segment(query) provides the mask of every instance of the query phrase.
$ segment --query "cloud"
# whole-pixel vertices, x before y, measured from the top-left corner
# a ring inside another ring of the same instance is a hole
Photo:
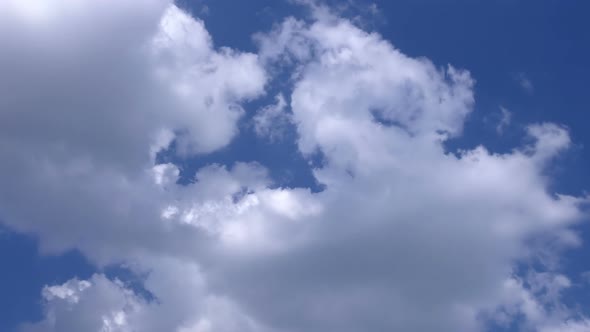
[[[258,110],[253,119],[254,127],[256,134],[260,137],[266,138],[272,141],[277,141],[283,138],[288,127],[292,122],[290,114],[286,110],[287,105],[283,95],[280,94],[275,97],[276,103],[272,105],[269,105]]]
[[[542,123],[528,126],[527,128],[527,132],[529,136],[536,140],[534,147],[532,147],[531,151],[533,158],[541,162],[545,162],[546,161],[562,151],[568,148],[571,142],[566,129],[552,123]]]
[[[517,82],[525,92],[529,94],[533,94],[534,92],[534,86],[530,79],[523,73],[519,73],[514,77]]]
[[[501,136],[504,132],[505,128],[509,126],[511,124],[512,120],[512,113],[507,109],[501,106],[500,105],[501,116],[499,121],[497,125],[496,126],[496,132]]]
[[[61,285],[45,287],[43,291],[44,300],[48,305],[45,314],[47,318],[43,322],[23,326],[22,330],[30,332],[41,331],[74,331],[78,330],[89,331],[128,331],[128,320],[130,315],[141,308],[142,300],[138,298],[130,291],[124,288],[121,282],[108,280],[103,275],[95,275],[89,281],[73,279]]]
[[[279,63],[287,59],[301,59],[297,69],[299,76],[291,97],[291,106],[300,137],[298,142],[301,152],[308,155],[321,153],[325,163],[314,172],[317,179],[328,188],[317,197],[323,202],[323,214],[314,221],[308,244],[290,260],[288,256],[268,261],[261,272],[246,279],[268,278],[280,271],[286,271],[265,284],[280,284],[243,295],[247,307],[257,308],[278,292],[285,298],[297,298],[287,309],[278,307],[266,313],[276,323],[287,321],[304,331],[337,330],[475,330],[478,325],[476,314],[483,308],[501,303],[498,293],[516,260],[526,259],[525,239],[542,234],[554,227],[564,227],[580,217],[575,198],[553,198],[547,194],[542,173],[543,164],[568,144],[567,131],[553,125],[532,125],[529,130],[536,143],[513,153],[501,155],[492,154],[482,147],[464,152],[458,157],[445,153],[442,141],[461,133],[462,125],[473,106],[472,81],[469,73],[450,67],[446,70],[436,69],[428,60],[408,58],[377,35],[363,32],[345,20],[327,16],[308,25],[289,19],[262,42],[262,54],[277,54],[277,44],[292,56],[274,55]],[[292,35],[294,46],[283,43]],[[301,51],[301,45],[309,45],[310,51]],[[218,276],[236,274],[233,269]]]
[[[215,48],[202,22],[194,19],[167,1],[79,2],[70,5],[57,0],[49,3],[43,18],[23,16],[43,9],[37,1],[11,2],[3,6],[0,39],[5,46],[0,68],[5,74],[0,82],[3,97],[0,103],[0,152],[7,158],[0,168],[4,174],[0,191],[0,212],[9,225],[17,230],[44,234],[41,244],[45,251],[58,251],[73,246],[94,247],[88,252],[99,255],[110,241],[114,252],[131,237],[143,241],[153,236],[152,241],[161,237],[162,226],[157,215],[164,191],[152,182],[150,173],[155,152],[175,139],[180,153],[204,153],[221,148],[228,144],[237,132],[236,124],[243,112],[239,102],[263,94],[266,75],[255,54],[244,53],[226,48]],[[45,222],[48,216],[56,220],[54,224]]]
[[[581,332],[586,331],[590,329],[590,321],[587,319],[578,320],[572,319],[573,320],[568,320],[556,326],[543,327],[540,331],[545,332]]]
[[[156,264],[167,269],[159,269],[150,275],[145,282],[147,287],[159,293],[158,302],[148,302],[119,280],[110,280],[101,274],[97,274],[86,280],[73,279],[61,285],[45,287],[43,291],[45,319],[40,322],[32,324],[24,324],[20,329],[25,332],[76,331],[94,331],[125,332],[138,331],[155,332],[159,331],[200,332],[215,331],[224,332],[245,331],[266,331],[264,327],[258,325],[235,308],[231,301],[223,297],[208,294],[206,285],[198,269],[194,264],[169,260],[161,260]],[[183,281],[178,283],[178,277]]]
[[[505,304],[496,310],[492,318],[502,325],[509,325],[515,315],[520,315],[525,318],[518,326],[521,330],[550,332],[551,331],[584,331],[589,327],[588,320],[574,310],[564,305],[561,300],[562,292],[573,285],[567,276],[550,272],[537,273],[533,272],[522,278],[515,277],[506,281],[504,287]]]
[[[410,58],[376,33],[368,33],[319,4],[311,5],[313,17],[307,21],[288,18],[268,33],[257,34],[258,55],[215,46],[203,23],[166,1],[78,2],[76,6],[56,5],[40,8],[37,2],[11,3],[0,14],[0,40],[8,46],[0,68],[7,73],[0,81],[6,99],[0,101],[0,152],[4,157],[0,170],[0,215],[15,230],[37,234],[45,253],[77,248],[98,266],[124,263],[145,278],[143,286],[154,298],[146,298],[129,286],[101,275],[44,288],[44,320],[23,325],[23,331],[270,331],[479,331],[489,322],[481,317],[501,312],[508,322],[523,312],[531,325],[546,328],[569,325],[572,329],[586,322],[543,307],[556,302],[569,279],[556,273],[529,278],[528,288],[514,272],[517,264],[533,260],[539,249],[530,243],[558,243],[562,248],[578,243],[570,228],[586,216],[580,208],[586,199],[550,192],[544,168],[571,143],[567,128],[549,123],[528,125],[529,143],[504,154],[492,153],[482,146],[452,154],[445,149],[446,140],[459,136],[475,102],[471,73],[451,66],[440,68],[424,58]],[[204,166],[187,185],[178,184],[179,166],[167,164],[154,165],[154,155],[174,140],[181,154],[201,154],[225,147],[235,135],[242,102],[262,95],[270,75],[277,67],[289,73],[294,88],[285,90],[275,105],[260,110],[254,121],[261,135],[271,135],[288,106],[292,113],[289,121],[296,129],[298,151],[314,165],[313,174],[325,189],[316,193],[307,188],[278,188],[264,166],[255,162]]]
[[[174,6],[168,6],[166,1],[149,1],[138,10],[136,1],[126,1],[121,4],[96,5],[85,1],[69,7],[64,4],[51,3],[52,18],[39,22],[21,20],[9,10],[3,10],[2,37],[6,54],[0,64],[7,77],[2,83],[3,90],[11,89],[2,100],[2,130],[4,139],[21,140],[19,129],[28,125],[27,142],[33,144],[40,141],[61,146],[69,151],[82,155],[85,151],[100,152],[97,157],[115,162],[128,161],[143,162],[145,147],[159,130],[187,131],[191,133],[181,140],[191,152],[208,152],[225,146],[236,133],[236,123],[242,112],[239,101],[259,95],[263,92],[265,73],[258,63],[256,55],[236,52],[226,48],[216,50],[202,22],[195,20]],[[24,1],[32,7],[38,7],[37,2]],[[112,134],[104,137],[107,130]]]

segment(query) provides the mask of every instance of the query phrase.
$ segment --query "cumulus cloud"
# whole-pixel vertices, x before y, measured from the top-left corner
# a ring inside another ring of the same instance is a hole
[[[528,125],[529,143],[501,155],[480,146],[455,153],[446,150],[445,141],[460,134],[475,102],[471,73],[451,66],[439,67],[426,59],[408,57],[377,33],[368,33],[322,6],[310,4],[313,16],[307,21],[289,17],[269,32],[257,34],[258,55],[215,46],[203,23],[166,1],[128,1],[116,2],[77,1],[75,6],[40,6],[38,2],[10,2],[1,8],[0,41],[9,46],[0,66],[7,74],[0,81],[5,99],[0,100],[0,152],[5,157],[0,169],[0,215],[13,229],[37,234],[45,251],[56,252],[70,248],[80,249],[96,265],[127,263],[146,278],[143,286],[154,298],[147,298],[130,286],[98,274],[87,280],[71,280],[62,285],[48,285],[43,292],[45,319],[22,326],[24,331],[337,331],[476,331],[486,329],[486,318],[509,321],[524,313],[530,326],[547,329],[582,328],[587,320],[569,315],[569,309],[549,310],[545,306],[559,302],[559,292],[570,284],[567,277],[557,274],[531,274],[526,285],[514,273],[516,264],[533,259],[538,251],[532,240],[569,246],[578,243],[570,227],[585,216],[580,208],[585,199],[550,192],[544,168],[571,143],[567,128],[549,123]],[[293,87],[254,117],[255,129],[263,136],[272,136],[290,107],[289,124],[296,127],[298,151],[313,164],[315,179],[325,187],[320,193],[307,188],[277,188],[264,165],[255,162],[204,166],[187,185],[177,184],[179,169],[175,164],[154,165],[154,155],[174,141],[180,154],[202,154],[224,147],[234,136],[242,110],[240,102],[263,95],[268,73],[277,68],[290,72]]]
[[[0,193],[0,208],[5,221],[18,230],[52,234],[42,239],[44,249],[58,250],[77,245],[89,246],[110,241],[114,226],[121,238],[158,236],[159,221],[154,218],[160,199],[149,174],[155,152],[176,139],[179,153],[204,153],[226,146],[237,132],[236,123],[243,112],[239,102],[263,93],[266,75],[255,54],[243,53],[226,48],[216,48],[203,24],[166,1],[153,0],[98,3],[87,1],[41,3],[37,1],[3,3],[0,36],[4,51],[0,63],[3,78],[0,83],[3,98],[0,102],[0,152],[7,158],[1,168],[5,175]],[[45,222],[47,216],[61,220],[58,227]],[[42,17],[29,17],[31,12],[44,11]],[[117,208],[104,209],[116,201]],[[134,226],[120,220],[133,220]]]
[[[242,112],[239,101],[259,95],[263,92],[265,73],[254,54],[242,53],[225,48],[216,49],[202,22],[194,19],[166,1],[153,0],[147,2],[125,1],[120,4],[111,1],[102,5],[78,0],[70,5],[60,1],[53,1],[47,4],[49,18],[25,20],[9,6],[2,10],[2,38],[4,53],[0,65],[7,78],[2,81],[3,94],[1,120],[3,141],[10,140],[33,145],[41,142],[77,155],[92,154],[94,158],[107,159],[114,163],[144,162],[146,147],[160,129],[188,133],[180,138],[190,152],[207,152],[225,146],[236,132],[235,124]],[[24,1],[18,6],[37,10],[42,5],[36,1]],[[21,128],[29,128],[25,141]]]
[[[217,331],[221,332],[250,331],[262,332],[266,330],[236,309],[231,300],[208,293],[206,284],[197,267],[191,263],[160,259],[157,263],[160,268],[152,273],[145,282],[147,289],[158,292],[159,297],[157,302],[148,302],[119,280],[110,280],[101,274],[97,274],[86,280],[73,279],[63,284],[44,288],[43,293],[45,316],[43,321],[22,326],[23,332],[78,331],[124,332],[139,331],[153,332],[162,331],[199,332]]]

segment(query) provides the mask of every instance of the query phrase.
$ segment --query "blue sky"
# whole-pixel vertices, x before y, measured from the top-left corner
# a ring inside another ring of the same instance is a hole
[[[51,0],[46,10],[28,1],[0,6],[0,42],[7,46],[0,81],[0,143],[8,165],[0,169],[0,261],[4,267],[0,293],[0,331],[123,331],[155,329],[175,331],[376,331],[398,329],[429,331],[435,326],[464,331],[589,331],[588,197],[590,163],[586,79],[590,77],[589,4],[583,0],[563,1],[327,1],[308,4],[285,1],[177,1],[154,0],[142,10],[139,0],[129,0],[122,6],[81,1],[78,9]],[[468,72],[469,79],[455,75],[448,65]],[[285,46],[280,47],[280,32],[290,36]],[[443,131],[447,136],[429,141]],[[366,112],[381,112],[382,119]],[[357,50],[355,42],[368,43]]]

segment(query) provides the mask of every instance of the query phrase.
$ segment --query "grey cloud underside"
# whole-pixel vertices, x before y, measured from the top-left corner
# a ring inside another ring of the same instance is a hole
[[[532,239],[566,248],[580,241],[570,227],[585,217],[580,207],[586,199],[550,193],[543,169],[571,143],[566,129],[548,122],[527,127],[532,143],[505,154],[493,154],[481,146],[457,155],[445,152],[444,141],[460,134],[466,117],[474,109],[473,80],[469,72],[452,67],[438,68],[426,59],[409,58],[376,33],[368,33],[312,2],[313,21],[305,22],[289,17],[269,32],[257,34],[258,55],[215,46],[203,23],[167,2],[130,0],[119,2],[52,2],[42,11],[34,1],[10,1],[0,6],[0,42],[8,46],[0,59],[0,94],[0,153],[5,157],[0,168],[0,217],[13,229],[38,235],[45,253],[77,248],[99,266],[124,263],[139,274],[147,273],[144,287],[158,299],[151,302],[120,282],[98,274],[85,281],[73,279],[62,285],[48,285],[43,292],[45,320],[22,325],[23,331],[172,331],[185,332],[288,331],[485,331],[487,319],[506,324],[524,315],[525,327],[545,331],[587,329],[587,319],[575,319],[556,294],[572,284],[557,272],[514,277],[514,265],[535,257],[538,248],[530,245]],[[272,123],[293,125],[298,132],[297,149],[308,159],[319,153],[325,162],[312,171],[325,190],[316,194],[307,188],[275,188],[263,164],[208,165],[195,174],[195,183],[185,186],[175,184],[180,170],[173,164],[154,165],[154,154],[175,139],[182,154],[208,153],[226,146],[235,135],[243,101],[262,96],[276,66],[292,71],[293,88],[255,116],[257,134],[273,139],[280,135]]]

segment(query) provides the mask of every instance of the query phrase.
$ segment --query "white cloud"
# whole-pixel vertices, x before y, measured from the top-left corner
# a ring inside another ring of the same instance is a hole
[[[280,94],[276,96],[276,103],[262,108],[257,112],[253,119],[254,127],[256,134],[261,137],[269,139],[271,141],[279,141],[284,137],[285,133],[292,121],[290,115],[286,109],[287,104],[283,95]]]
[[[0,100],[0,151],[4,158],[0,170],[0,212],[11,228],[37,234],[46,253],[77,247],[97,265],[126,262],[147,275],[144,287],[158,299],[150,302],[124,284],[97,275],[86,281],[74,280],[44,289],[45,319],[25,326],[24,331],[309,331],[476,331],[483,328],[482,314],[503,311],[507,321],[522,313],[538,327],[583,326],[585,321],[544,309],[545,301],[559,302],[558,291],[568,286],[566,276],[537,277],[536,288],[526,288],[512,273],[515,264],[532,258],[537,253],[530,240],[555,241],[565,246],[577,243],[569,227],[584,217],[579,207],[583,199],[550,192],[543,169],[571,143],[566,129],[551,123],[529,125],[530,144],[499,155],[481,146],[455,154],[445,152],[444,140],[460,135],[466,118],[474,108],[473,81],[469,72],[449,66],[440,69],[426,59],[409,58],[377,34],[365,32],[321,6],[313,6],[314,18],[310,23],[289,18],[268,34],[258,34],[259,56],[215,47],[203,24],[165,1],[129,1],[100,4],[80,0],[75,7],[52,5],[50,14],[29,14],[44,10],[27,1],[24,14],[15,15],[16,7],[0,12],[0,40],[8,45],[0,67],[6,74],[0,80],[4,98]],[[181,154],[205,153],[225,146],[234,137],[242,101],[263,94],[267,74],[262,66],[291,70],[294,89],[254,119],[264,136],[290,106],[299,150],[307,159],[320,155],[323,163],[312,171],[325,190],[317,194],[306,188],[275,188],[264,166],[254,163],[203,166],[190,185],[177,185],[178,169],[174,164],[152,166],[155,153],[176,137]]]
[[[497,125],[496,126],[496,131],[499,135],[503,134],[505,129],[511,124],[512,120],[512,113],[507,109],[501,106],[500,109],[501,114],[500,115],[500,120],[499,120]]]
[[[146,280],[146,288],[159,294],[157,301],[148,302],[119,280],[110,280],[100,274],[94,275],[87,281],[71,280],[62,285],[47,287],[43,290],[45,319],[38,323],[22,325],[21,330],[25,332],[78,331],[122,332],[140,331],[151,332],[168,331],[191,332],[202,332],[217,331],[222,332],[251,331],[262,332],[266,330],[237,309],[229,299],[207,292],[207,286],[198,269],[194,264],[172,260],[158,260],[157,265],[161,268],[152,272]]]
[[[298,299],[285,307],[275,307],[260,313],[276,323],[287,321],[304,331],[339,330],[477,330],[477,312],[501,304],[500,290],[514,262],[530,255],[524,242],[529,238],[549,234],[581,218],[577,199],[568,197],[555,198],[547,192],[543,168],[550,158],[569,145],[568,133],[558,126],[547,124],[530,126],[528,131],[536,142],[531,146],[504,155],[492,154],[481,146],[458,157],[445,153],[442,142],[453,135],[460,135],[463,123],[473,106],[472,81],[469,73],[452,68],[438,69],[427,60],[408,58],[377,35],[363,32],[346,21],[330,16],[323,11],[311,25],[289,19],[264,39],[259,36],[263,57],[288,64],[295,58],[297,74],[291,100],[293,115],[300,137],[298,143],[303,154],[323,154],[325,164],[315,170],[316,178],[328,188],[316,198],[322,202],[322,214],[313,218],[301,232],[308,236],[306,245],[292,254],[267,260],[258,275],[250,271],[248,276],[225,277],[227,284],[248,307],[258,308],[273,296]],[[246,293],[236,288],[237,279],[273,279],[265,284],[278,285]],[[241,269],[229,267],[217,277],[231,276]]]
[[[0,105],[3,111],[0,118],[3,139],[32,144],[43,142],[48,146],[65,150],[70,154],[83,155],[92,150],[93,158],[108,159],[114,163],[146,161],[145,147],[160,129],[191,132],[182,138],[183,146],[192,152],[207,152],[225,146],[236,132],[236,123],[242,112],[238,102],[262,94],[266,74],[257,62],[257,55],[237,52],[224,48],[214,49],[210,37],[201,21],[197,21],[165,1],[152,0],[147,2],[127,1],[102,4],[86,1],[77,1],[74,7],[53,0],[49,5],[57,18],[43,25],[37,25],[21,20],[11,12],[4,9],[1,38],[5,48],[0,67],[5,74],[1,86],[5,96]],[[29,130],[25,140],[20,129],[26,126]],[[40,2],[29,1],[31,6],[36,8]]]
[[[520,85],[524,91],[530,94],[532,94],[534,91],[535,93],[535,87],[533,86],[533,82],[529,79],[528,78],[525,74],[521,73],[520,73],[517,78],[518,84],[520,84]]]
[[[542,162],[543,162],[569,147],[570,143],[571,143],[569,135],[566,129],[557,125],[550,123],[543,123],[528,126],[527,129],[528,134],[536,140],[536,144],[534,146],[533,151],[534,158]]]
[[[590,325],[587,318],[563,304],[561,300],[563,291],[571,287],[571,282],[566,276],[550,272],[537,273],[533,272],[523,278],[515,277],[506,280],[502,293],[505,298],[504,304],[493,313],[492,319],[502,325],[509,325],[515,316],[520,315],[524,318],[519,326],[520,330],[549,332],[556,331],[572,332],[577,331],[586,331]]]
[[[142,242],[151,236],[160,239],[162,230],[158,216],[162,195],[168,195],[152,182],[151,169],[155,152],[170,143],[176,131],[179,153],[203,153],[226,146],[236,133],[236,123],[243,112],[238,102],[262,94],[266,75],[255,55],[224,48],[216,49],[202,22],[192,18],[167,1],[161,0],[140,1],[130,0],[99,3],[92,1],[50,1],[47,7],[54,19],[34,23],[15,13],[24,10],[41,10],[39,1],[27,1],[17,6],[4,6],[0,12],[0,41],[4,44],[0,67],[4,74],[0,82],[0,150],[6,161],[0,166],[3,186],[0,190],[0,209],[3,219],[16,230],[45,234],[40,243],[45,250],[58,251],[71,246],[80,246],[97,256],[106,255],[103,244],[111,242],[114,254],[138,229],[143,236],[132,236]],[[48,215],[58,226],[46,222]]]
[[[533,94],[534,92],[534,86],[530,79],[523,73],[518,73],[515,77],[515,79],[520,86],[525,92],[529,94]]]
[[[567,320],[564,322],[555,326],[543,327],[538,331],[545,332],[584,332],[590,330],[590,320],[586,319],[577,320],[573,319],[571,320]]]
[[[28,324],[22,327],[23,331],[29,332],[66,331],[92,331],[119,332],[130,331],[128,317],[141,309],[143,301],[128,290],[118,281],[113,282],[100,275],[95,275],[88,281],[71,280],[62,285],[45,287],[43,291],[43,295],[46,305],[45,310],[46,320],[36,324]]]

